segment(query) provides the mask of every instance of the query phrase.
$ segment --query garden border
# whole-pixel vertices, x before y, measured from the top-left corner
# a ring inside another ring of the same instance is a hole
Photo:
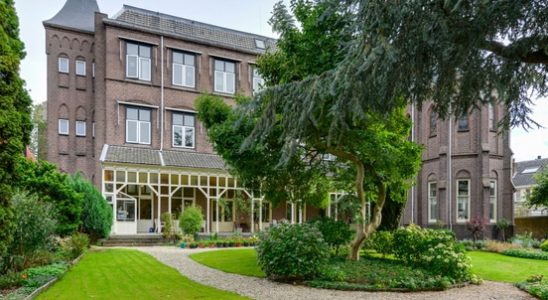
[[[407,293],[428,292],[439,291],[443,291],[456,288],[462,288],[470,285],[474,285],[473,283],[467,282],[450,285],[446,288],[422,288],[418,289],[398,288],[368,288],[364,285],[347,283],[348,282],[333,282],[321,281],[317,280],[315,281],[308,281],[302,282],[301,286],[311,287],[312,288],[329,290],[352,291],[377,292],[388,292]],[[316,286],[312,284],[315,282],[327,285],[325,286]],[[345,284],[348,287],[344,287]],[[331,285],[331,287],[327,286]]]

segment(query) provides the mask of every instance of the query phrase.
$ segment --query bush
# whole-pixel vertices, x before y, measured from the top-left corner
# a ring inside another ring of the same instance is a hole
[[[180,214],[179,223],[180,228],[185,234],[189,234],[193,236],[198,232],[199,232],[202,226],[203,221],[203,217],[201,209],[194,207],[187,207],[181,215]]]
[[[475,243],[483,234],[487,222],[485,219],[479,218],[474,218],[467,222],[466,225],[467,228],[470,232],[472,234],[473,240]]]
[[[71,177],[71,184],[73,189],[77,192],[83,195],[83,207],[81,215],[82,228],[83,232],[87,233],[92,241],[94,242],[101,238],[106,238],[110,233],[113,220],[112,209],[105,199],[92,183],[83,178],[79,173],[78,173]]]
[[[274,280],[283,281],[299,281],[311,279],[318,275],[326,264],[329,254],[329,246],[324,240],[318,228],[309,224],[297,224],[291,225],[286,223],[282,223],[271,228],[267,231],[260,234],[260,241],[257,247],[258,257],[258,264],[268,277]]]
[[[375,250],[378,253],[382,254],[385,256],[393,253],[394,242],[392,233],[387,231],[377,231],[368,239],[364,245],[366,248]]]
[[[161,220],[163,224],[162,231],[162,235],[165,239],[169,240],[173,240],[174,238],[174,231],[172,217],[171,213],[167,212],[165,212],[161,214]]]
[[[548,252],[548,239],[546,240],[540,245],[540,249],[545,252]]]
[[[457,281],[472,280],[470,259],[466,256],[464,247],[456,242],[453,232],[443,230],[425,229],[412,225],[405,228],[401,228],[395,231],[393,243],[394,247],[394,255],[406,264],[423,268],[432,272],[432,273],[449,277]]]
[[[526,249],[509,249],[502,252],[503,256],[504,255],[523,258],[535,259],[544,260],[548,260],[548,253],[543,251],[534,250]]]
[[[482,240],[472,241],[474,240],[465,239],[460,241],[460,244],[465,247],[466,250],[469,251],[477,250],[481,250],[485,249],[486,243],[486,241]]]
[[[533,245],[535,241],[532,236],[532,232],[526,232],[523,234],[519,234],[515,235],[512,239],[512,243],[515,244],[519,245],[522,247],[527,248],[531,248]]]
[[[540,299],[548,299],[548,280],[542,280],[538,281],[528,282],[517,283],[516,286],[523,290]]]
[[[340,220],[335,220],[331,218],[325,217],[320,218],[316,219],[310,221],[313,225],[317,227],[321,233],[325,241],[331,248],[335,249],[336,256],[337,255],[341,246],[347,245],[351,241],[353,233],[348,224]]]
[[[51,240],[50,238],[55,231],[56,223],[51,217],[52,213],[52,206],[39,200],[35,195],[29,195],[28,193],[18,192],[13,196],[14,222],[16,227],[13,233],[13,238],[8,247],[9,256],[4,258],[4,268],[8,268],[14,271],[19,271],[25,268],[30,267],[30,263],[37,252],[46,248]]]
[[[78,257],[85,252],[89,245],[89,239],[87,235],[82,233],[76,232],[71,237],[67,238],[61,242],[61,246],[64,252],[68,259],[74,259]]]
[[[485,250],[491,252],[501,253],[506,250],[520,248],[520,246],[519,245],[505,242],[500,242],[491,240],[487,240],[485,243]]]

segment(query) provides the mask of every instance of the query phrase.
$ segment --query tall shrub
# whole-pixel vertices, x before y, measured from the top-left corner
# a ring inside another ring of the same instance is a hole
[[[36,195],[30,195],[24,192],[18,192],[13,196],[14,221],[16,228],[14,232],[13,239],[9,245],[9,256],[5,257],[4,261],[5,267],[15,271],[19,271],[26,267],[29,267],[28,263],[38,251],[45,249],[53,234],[56,226],[55,220],[52,217],[52,204],[42,202]]]
[[[83,195],[83,204],[81,218],[82,231],[88,234],[92,243],[98,239],[107,237],[110,233],[113,220],[113,214],[112,209],[105,199],[92,183],[84,178],[78,173],[71,177],[71,185],[74,190],[75,191]]]
[[[329,254],[329,246],[324,240],[321,233],[318,228],[310,224],[294,224],[282,223],[271,228],[267,232],[261,232],[260,241],[257,247],[258,257],[258,264],[268,277],[274,280],[283,281],[298,281],[312,279],[319,274],[326,264]]]
[[[67,174],[59,172],[54,164],[43,161],[34,162],[22,158],[19,162],[17,172],[17,179],[13,184],[24,190],[36,195],[45,202],[52,203],[54,210],[54,214],[57,221],[56,233],[63,236],[70,235],[79,229],[81,222],[81,216],[83,204],[83,195],[75,191]]]
[[[187,207],[181,215],[180,214],[179,223],[180,228],[185,234],[189,234],[195,236],[197,232],[201,229],[203,221],[203,217],[201,209],[196,207]]]
[[[163,224],[162,231],[162,235],[165,239],[169,240],[172,240],[174,236],[174,230],[173,225],[172,214],[168,212],[165,212],[161,214],[161,220]]]
[[[12,238],[12,233],[15,228],[13,221],[13,212],[11,208],[12,189],[15,179],[16,167],[18,158],[22,157],[25,147],[29,143],[32,126],[30,120],[30,109],[31,101],[24,87],[24,81],[19,77],[20,61],[25,57],[24,45],[19,36],[19,23],[14,6],[14,0],[0,1],[0,258],[5,254],[9,243]]]
[[[349,244],[352,238],[353,232],[350,228],[348,224],[340,220],[335,220],[331,218],[326,217],[322,217],[310,221],[321,233],[325,241],[331,248],[335,250],[335,255],[339,255],[338,254],[340,247]]]

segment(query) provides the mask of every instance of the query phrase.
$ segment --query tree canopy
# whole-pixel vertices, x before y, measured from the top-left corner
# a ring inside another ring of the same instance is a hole
[[[14,181],[14,175],[18,159],[24,152],[25,147],[29,142],[30,132],[32,127],[30,121],[30,99],[24,87],[24,82],[19,75],[20,63],[25,55],[23,42],[19,39],[19,23],[14,6],[13,0],[0,0],[0,7],[0,229],[0,258],[4,254],[7,245],[11,239],[13,227],[13,214],[10,208],[10,202],[13,192],[11,187]]]
[[[548,208],[548,170],[545,171],[537,175],[535,179],[536,179],[537,186],[534,187],[530,196],[527,200],[526,205],[530,207],[537,208]]]

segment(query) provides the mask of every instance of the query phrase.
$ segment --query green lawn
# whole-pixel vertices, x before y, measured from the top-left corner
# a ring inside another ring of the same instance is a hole
[[[257,277],[265,277],[265,275],[257,265],[257,254],[255,249],[236,249],[232,250],[222,250],[198,253],[190,256],[195,261],[210,267],[221,270],[225,272]]]
[[[95,251],[87,253],[80,262],[59,281],[39,297],[39,299],[114,299],[118,300],[125,299],[247,299],[234,293],[223,291],[196,283],[183,276],[176,270],[160,263],[150,255],[135,250],[117,249],[111,249],[102,251]]]
[[[495,253],[476,251],[466,253],[472,258],[473,272],[483,278],[487,280],[509,282],[524,282],[530,275],[541,274],[546,278],[548,278],[548,261],[544,260],[527,259],[507,256]]]

